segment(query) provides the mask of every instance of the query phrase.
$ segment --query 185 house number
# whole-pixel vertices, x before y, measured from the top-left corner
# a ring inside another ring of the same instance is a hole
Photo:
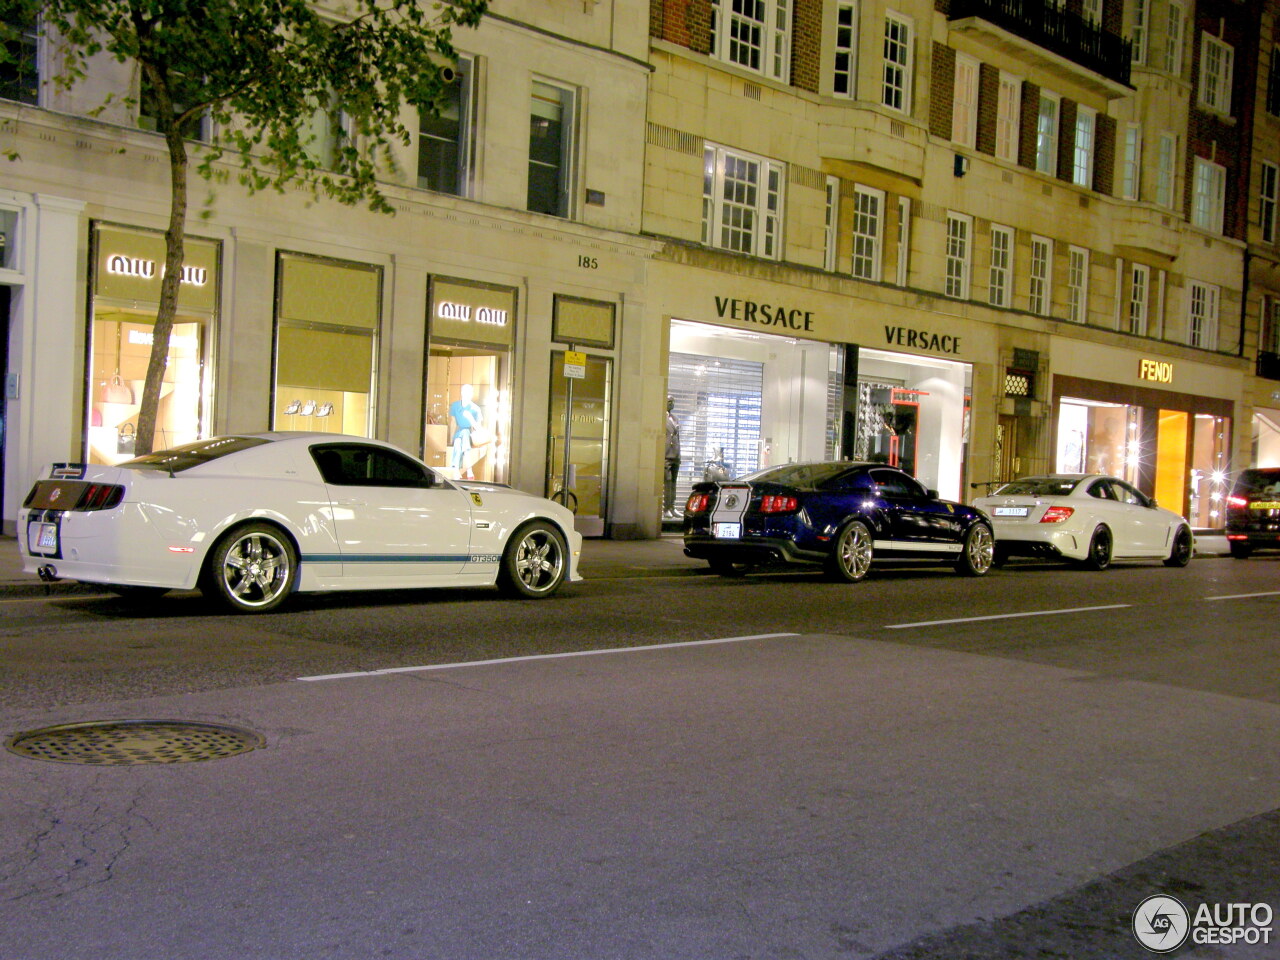
[[[577,261],[579,268],[593,270],[598,269],[599,264],[597,257],[583,255],[579,255]]]

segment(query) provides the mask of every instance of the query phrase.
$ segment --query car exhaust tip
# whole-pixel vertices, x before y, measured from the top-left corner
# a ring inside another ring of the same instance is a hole
[[[45,582],[54,582],[60,580],[55,566],[51,564],[43,564],[38,568],[37,573],[40,579]]]

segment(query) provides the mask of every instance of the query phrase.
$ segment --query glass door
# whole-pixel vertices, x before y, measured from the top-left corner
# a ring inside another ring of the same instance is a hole
[[[584,374],[581,378],[565,377],[565,351],[553,351],[548,430],[546,495],[575,511],[575,528],[585,536],[601,536],[604,532],[607,496],[606,485],[609,436],[612,359],[587,355]]]

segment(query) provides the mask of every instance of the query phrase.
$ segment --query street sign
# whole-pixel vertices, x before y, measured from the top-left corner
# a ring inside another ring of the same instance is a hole
[[[563,374],[566,378],[575,379],[585,379],[586,353],[566,351],[564,355],[564,363]]]

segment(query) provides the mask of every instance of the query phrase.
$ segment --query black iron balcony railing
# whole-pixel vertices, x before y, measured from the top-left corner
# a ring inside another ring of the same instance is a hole
[[[1131,42],[1118,35],[1106,30],[1079,15],[1040,0],[950,0],[949,19],[981,18],[1107,78],[1129,86],[1131,61]]]
[[[1280,380],[1280,354],[1260,350],[1257,357],[1256,375],[1262,378],[1273,380]]]

